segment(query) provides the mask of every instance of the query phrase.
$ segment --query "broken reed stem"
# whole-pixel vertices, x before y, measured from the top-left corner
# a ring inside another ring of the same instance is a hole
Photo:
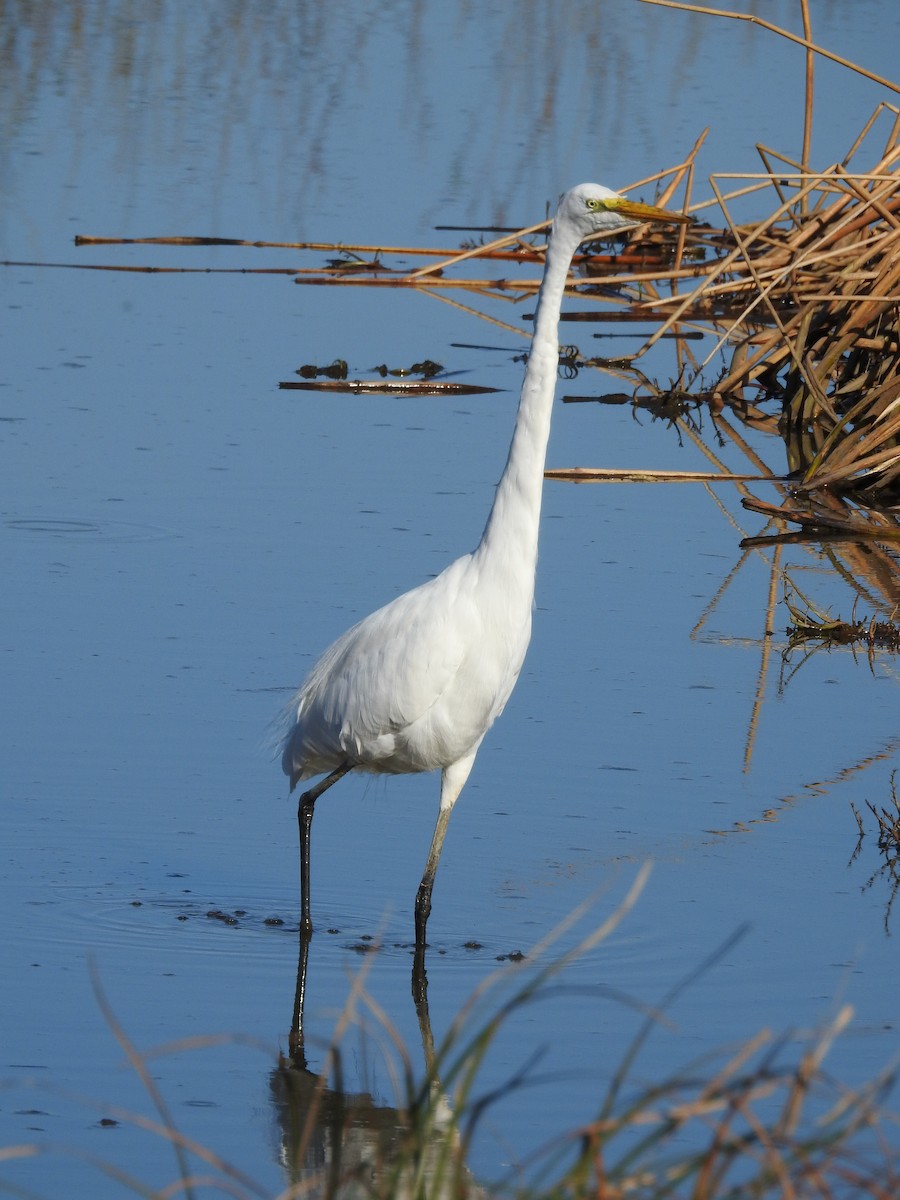
[[[331,253],[368,254],[376,255],[385,254],[416,256],[451,256],[455,253],[452,249],[366,244],[270,241],[197,236],[118,237],[110,236],[76,235],[74,241],[76,246],[129,245],[151,245],[223,247],[276,248]],[[489,247],[485,246],[481,252],[486,253]]]
[[[551,223],[549,219],[545,220],[488,243],[484,246],[478,246],[461,252],[451,253],[448,257],[437,263],[421,268],[406,277],[410,280],[415,280],[445,269],[472,258],[491,254],[502,247],[510,244],[515,241],[547,228]]]
[[[226,268],[204,267],[165,267],[146,265],[100,264],[89,263],[1,260],[0,266],[39,269],[119,272],[124,273],[167,274],[202,274],[207,275],[220,274],[257,275],[297,275],[297,267],[281,268],[260,268],[238,267]]]
[[[615,482],[668,483],[701,482],[706,483],[767,482],[785,482],[784,478],[765,473],[759,474],[738,474],[726,472],[679,471],[663,470],[571,467],[573,468],[549,468],[544,471],[544,478],[580,482]]]
[[[804,124],[803,129],[803,140],[801,154],[801,163],[803,170],[808,170],[809,166],[813,113],[814,75],[815,56],[810,44],[806,51]],[[801,0],[801,8],[804,36],[807,42],[811,43],[811,24],[808,4],[808,0]],[[801,205],[800,211],[802,216],[806,216],[806,205],[805,200]]]

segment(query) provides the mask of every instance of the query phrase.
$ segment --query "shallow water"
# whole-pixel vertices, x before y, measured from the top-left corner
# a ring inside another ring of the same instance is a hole
[[[520,341],[424,295],[296,287],[285,275],[141,274],[4,266],[0,430],[4,772],[1,1147],[36,1143],[49,1152],[4,1164],[2,1180],[56,1196],[84,1177],[94,1195],[122,1193],[77,1156],[101,1156],[157,1187],[175,1177],[173,1151],[118,1110],[153,1111],[113,1034],[101,996],[140,1050],[222,1034],[149,1061],[179,1129],[230,1159],[273,1195],[288,1182],[279,1158],[285,1107],[273,1102],[273,1071],[290,1029],[297,962],[296,808],[266,747],[268,727],[318,651],[353,620],[439,569],[478,538],[506,452],[520,377]],[[722,945],[722,956],[674,1003],[635,1066],[634,1086],[674,1074],[699,1056],[768,1028],[804,1033],[850,1002],[857,1016],[828,1063],[849,1084],[869,1079],[897,1053],[897,967],[873,832],[851,862],[858,832],[849,804],[887,803],[898,753],[895,659],[820,652],[780,685],[785,606],[766,635],[772,551],[741,551],[739,539],[762,528],[732,490],[694,485],[586,486],[546,483],[534,640],[518,688],[486,742],[450,826],[430,920],[429,1011],[437,1039],[502,956],[529,949],[586,899],[594,906],[557,944],[562,952],[617,907],[646,859],[655,865],[640,901],[611,937],[568,969],[573,988],[513,1015],[484,1066],[483,1092],[511,1076],[540,1048],[544,1083],[512,1092],[482,1125],[469,1165],[486,1182],[593,1113],[642,1017],[616,996],[651,1006]],[[554,27],[530,4],[336,6],[294,13],[292,5],[196,6],[159,5],[147,19],[101,2],[22,9],[0,78],[3,260],[213,267],[297,266],[291,251],[72,247],[73,234],[202,234],[256,238],[455,244],[433,224],[537,221],[546,200],[583,176],[618,185],[678,160],[712,119],[705,170],[754,169],[754,139],[797,153],[802,75],[800,53],[753,30],[629,5],[563,5]],[[412,1054],[422,1057],[409,983],[412,902],[437,810],[437,778],[347,779],[317,808],[306,1032],[314,1071],[358,969]],[[706,468],[704,455],[672,429],[621,409],[557,405],[548,464]],[[319,395],[277,390],[300,364],[347,358],[353,375],[430,358],[499,393],[451,400]],[[840,157],[881,95],[824,65],[817,78],[817,160]],[[890,74],[884,5],[819,5],[817,37],[874,70]],[[793,546],[780,559],[817,603],[849,618],[854,596],[822,549]],[[392,1108],[395,1084],[375,1044],[348,1039],[348,1086]],[[711,84],[709,62],[735,56],[730,89]],[[739,451],[715,447],[730,469],[746,469]],[[766,13],[784,25],[796,18],[787,2]],[[778,448],[755,441],[777,469]]]

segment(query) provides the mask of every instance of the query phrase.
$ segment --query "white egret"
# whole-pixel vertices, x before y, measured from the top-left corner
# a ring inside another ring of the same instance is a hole
[[[558,323],[570,263],[580,243],[643,222],[686,222],[689,218],[627,199],[602,186],[582,183],[562,196],[550,231],[543,276],[534,317],[534,331],[508,457],[481,540],[475,550],[452,563],[441,574],[393,600],[348,630],[324,652],[290,703],[281,763],[293,789],[297,782],[327,772],[326,777],[299,797],[302,933],[312,932],[309,893],[311,823],[315,801],[350,770],[391,774],[442,770],[439,814],[415,904],[416,945],[423,948],[434,880],[451,811],[468,777],[483,738],[504,707],[519,674],[530,639],[544,465],[558,365]]]

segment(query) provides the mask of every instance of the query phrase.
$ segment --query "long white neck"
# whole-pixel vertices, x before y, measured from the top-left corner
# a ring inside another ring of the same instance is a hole
[[[558,367],[558,330],[560,310],[570,263],[579,243],[576,235],[558,227],[554,220],[547,249],[544,274],[537,301],[533,338],[522,388],[515,426],[508,456],[481,541],[474,554],[484,568],[494,561],[505,574],[511,574],[533,589],[545,462]]]

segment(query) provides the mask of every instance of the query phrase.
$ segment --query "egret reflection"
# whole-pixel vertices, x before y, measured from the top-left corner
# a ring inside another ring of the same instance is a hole
[[[414,983],[415,1006],[421,1038],[424,1070],[423,1082],[416,1087],[408,1077],[407,1104],[390,1105],[367,1091],[351,1091],[343,1085],[340,1047],[331,1047],[325,1054],[326,1069],[319,1074],[309,1066],[304,1025],[310,938],[301,935],[288,1055],[283,1057],[269,1079],[279,1142],[279,1156],[290,1188],[303,1189],[299,1194],[319,1200],[347,1200],[384,1195],[400,1200],[425,1195],[434,1200],[487,1197],[466,1167],[452,1106],[437,1077],[434,1045],[424,978]]]

